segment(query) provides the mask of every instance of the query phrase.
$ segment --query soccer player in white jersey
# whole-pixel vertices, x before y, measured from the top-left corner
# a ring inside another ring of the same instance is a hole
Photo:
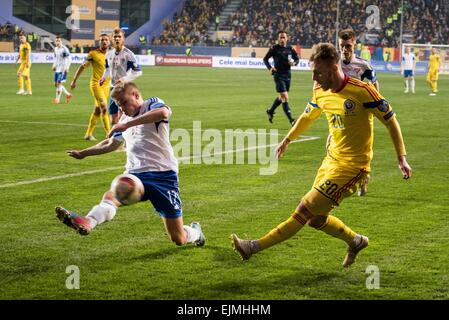
[[[70,53],[67,47],[63,45],[61,36],[57,36],[55,40],[56,46],[54,50],[54,62],[52,66],[52,70],[54,71],[54,81],[56,89],[56,96],[52,103],[56,104],[60,103],[61,94],[64,93],[66,97],[66,103],[70,102],[72,94],[66,90],[63,84],[66,80],[68,71],[71,63],[70,58]]]
[[[144,101],[138,89],[134,83],[130,82],[115,87],[111,95],[118,105],[123,113],[118,124],[113,127],[109,134],[109,138],[92,147],[80,151],[76,150],[68,151],[69,156],[78,159],[113,152],[125,141],[127,156],[126,173],[133,174],[141,180],[146,190],[141,201],[150,201],[163,220],[166,230],[172,241],[178,245],[192,243],[197,246],[203,246],[206,242],[199,223],[193,221],[189,226],[183,225],[182,206],[179,194],[178,173],[178,163],[169,140],[169,119],[172,112],[162,99],[155,97]],[[63,223],[76,230],[83,235],[89,234],[93,228],[104,222],[112,220],[121,204],[113,195],[112,191],[108,191],[104,194],[102,202],[96,206],[84,217],[61,207],[56,207],[56,215]]]
[[[339,45],[341,57],[340,64],[344,73],[349,76],[363,81],[366,79],[375,86],[376,90],[379,91],[379,84],[374,70],[369,61],[363,59],[355,55],[354,52],[356,44],[356,35],[352,29],[345,29],[340,31],[339,36]],[[367,187],[371,177],[368,175],[365,180],[360,181],[358,192],[358,196],[365,196],[367,191]],[[328,137],[327,148],[329,148],[332,137],[330,134]]]
[[[105,70],[103,75],[99,82],[102,86],[109,75],[110,75],[112,87],[128,82],[134,81],[138,77],[142,75],[142,71],[133,52],[124,46],[125,40],[125,34],[123,30],[117,27],[113,32],[113,46],[115,47],[106,53]],[[119,108],[112,99],[110,99],[109,112],[111,119],[111,125],[117,124],[119,117]]]
[[[405,47],[405,52],[403,53],[401,65],[401,72],[404,76],[405,88],[404,94],[409,92],[409,81],[410,79],[410,84],[411,92],[415,94],[415,87],[414,72],[416,64],[416,61],[414,53],[411,53],[409,47]]]
[[[370,63],[370,62],[355,55],[354,51],[356,43],[356,37],[354,31],[351,29],[343,29],[339,34],[339,46],[341,54],[340,64],[341,64],[344,73],[349,76],[363,81],[366,79],[370,82],[376,87],[377,91],[379,91],[379,84],[374,70]]]

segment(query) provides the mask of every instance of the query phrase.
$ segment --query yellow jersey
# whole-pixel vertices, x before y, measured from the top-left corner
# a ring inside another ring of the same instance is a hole
[[[308,104],[304,112],[303,116],[310,119],[316,119],[324,112],[327,118],[329,130],[332,137],[328,147],[328,156],[336,160],[344,165],[354,166],[369,169],[373,154],[372,148],[373,144],[373,119],[375,115],[385,125],[396,116],[390,105],[379,93],[371,83],[366,83],[354,78],[345,76],[344,82],[340,90],[333,92],[330,90],[324,91],[319,85],[315,85],[312,99]]]
[[[90,81],[90,85],[94,87],[99,85],[99,81],[103,75],[105,69],[105,65],[106,53],[101,51],[98,47],[97,49],[93,50],[92,50],[88,53],[87,60],[92,66],[93,69],[92,74]],[[103,85],[104,86],[109,86],[110,81],[110,77],[108,77],[106,81]]]
[[[437,54],[431,54],[429,57],[429,70],[438,70],[440,65],[440,56]]]
[[[30,63],[31,61],[31,45],[27,42],[23,44],[20,44],[19,49],[19,56],[22,64],[28,63],[27,62],[28,56],[30,59]]]

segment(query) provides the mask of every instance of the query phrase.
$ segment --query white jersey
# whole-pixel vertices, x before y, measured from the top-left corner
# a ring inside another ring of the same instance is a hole
[[[148,123],[132,127],[123,132],[114,133],[113,138],[126,143],[127,161],[125,173],[131,173],[173,171],[178,172],[178,160],[175,158],[173,149],[170,142],[169,133],[169,126],[168,119],[155,123]],[[164,107],[167,107],[164,101],[155,97],[144,102],[139,111],[134,117],[130,117],[123,114],[118,123],[127,123],[135,117],[142,115],[149,111]]]
[[[371,65],[368,61],[354,55],[353,54],[352,60],[349,62],[343,60],[345,59],[341,59],[340,63],[343,71],[348,76],[361,80],[368,79],[372,83],[376,83],[377,79],[375,72]]]
[[[55,56],[53,66],[55,68],[55,72],[63,72],[68,71],[71,63],[70,57],[70,53],[67,47],[63,45],[60,48],[55,46],[54,53]]]
[[[106,69],[105,72],[110,72],[111,82],[112,87],[117,80],[124,77],[128,75],[128,71],[135,72],[138,77],[141,73],[141,68],[137,62],[136,57],[132,51],[125,47],[119,52],[114,49],[109,50],[106,54],[106,58],[105,65]]]
[[[406,70],[414,70],[415,55],[412,53],[404,53],[402,57],[402,61],[403,69]]]

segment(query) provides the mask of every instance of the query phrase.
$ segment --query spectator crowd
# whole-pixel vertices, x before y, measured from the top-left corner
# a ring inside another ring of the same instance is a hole
[[[216,16],[220,14],[225,5],[228,0],[187,0],[181,12],[173,17],[173,21],[171,22],[166,18],[163,23],[164,29],[162,33],[159,37],[155,37],[152,41],[152,45],[183,45],[206,44],[208,40],[208,36],[207,31],[210,24],[214,23]]]
[[[358,34],[360,42],[378,46],[395,47],[399,45],[401,18],[403,19],[404,42],[446,44],[449,40],[449,0],[404,0],[404,15],[401,17],[401,0],[340,0],[337,7],[337,0],[291,0],[287,1],[269,0],[242,0],[239,9],[226,20],[220,24],[219,30],[229,30],[233,33],[227,40],[227,45],[238,46],[269,46],[276,37],[277,31],[284,30],[289,34],[293,43],[297,43],[304,47],[310,47],[317,42],[334,42],[336,37],[337,9],[339,13],[339,29],[352,28]],[[226,4],[227,0],[188,0],[180,14],[175,16],[172,22],[164,20],[164,30],[160,36],[153,39],[152,44],[157,45],[201,45],[210,44],[207,31]],[[372,5],[377,7],[368,7]]]

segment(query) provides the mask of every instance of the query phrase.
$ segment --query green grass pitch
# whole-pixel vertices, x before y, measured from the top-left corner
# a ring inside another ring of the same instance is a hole
[[[93,101],[87,87],[90,69],[81,77],[71,104],[51,105],[54,96],[53,75],[50,65],[32,66],[33,96],[17,96],[16,66],[0,65],[0,244],[0,299],[449,299],[448,155],[449,76],[440,76],[438,96],[431,98],[424,76],[417,76],[416,95],[403,93],[403,81],[400,75],[379,74],[382,94],[390,101],[400,122],[408,151],[408,160],[414,170],[412,179],[404,181],[398,169],[394,149],[386,129],[376,119],[372,183],[365,198],[354,196],[346,200],[333,213],[355,230],[370,237],[370,246],[360,254],[356,263],[349,269],[342,269],[341,264],[347,246],[341,241],[307,227],[290,240],[257,255],[243,263],[231,247],[229,237],[231,233],[250,238],[260,237],[289,216],[301,198],[309,189],[324,155],[327,127],[323,116],[306,134],[320,139],[291,145],[274,176],[260,176],[258,164],[224,165],[180,164],[180,181],[185,223],[200,220],[207,238],[206,247],[177,247],[168,240],[160,220],[148,202],[121,208],[113,221],[96,229],[85,238],[60,223],[54,215],[54,207],[60,204],[85,215],[98,202],[114,177],[124,171],[125,153],[113,153],[80,161],[68,157],[64,151],[73,148],[85,148],[93,143],[82,140]],[[237,70],[190,68],[153,67],[144,69],[137,83],[146,97],[159,96],[172,107],[171,129],[180,128],[191,129],[193,121],[201,120],[203,129],[277,129],[284,135],[290,127],[280,107],[272,124],[268,123],[265,111],[275,97],[274,84],[266,70]],[[301,113],[311,94],[311,72],[296,72],[293,76],[290,102],[295,116]],[[66,266],[75,265],[80,268],[80,290],[66,289]],[[366,289],[366,270],[372,264],[380,270],[380,289]],[[103,132],[99,124],[94,135],[101,139]],[[71,79],[77,66],[73,65],[70,74]]]

